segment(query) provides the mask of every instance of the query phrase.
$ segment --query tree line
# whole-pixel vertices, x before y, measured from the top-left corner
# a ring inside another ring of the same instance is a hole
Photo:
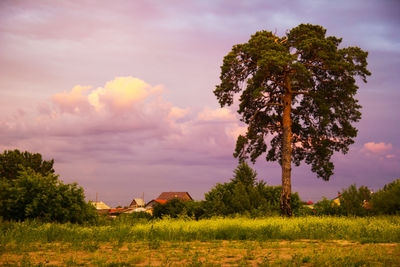
[[[54,161],[43,160],[39,153],[21,152],[17,150],[0,153],[0,218],[7,220],[14,220],[21,221],[29,219],[38,219],[44,221],[50,221],[80,223],[97,223],[100,218],[92,204],[85,201],[84,189],[75,183],[71,184],[64,184],[55,173],[53,167]],[[257,179],[257,173],[245,161],[237,166],[230,181],[221,184],[217,183],[209,192],[205,193],[205,199],[201,201],[185,201],[175,198],[163,204],[158,204],[154,207],[153,216],[143,213],[135,213],[127,216],[134,218],[144,218],[148,219],[169,217],[173,218],[184,217],[198,220],[217,216],[222,217],[242,216],[253,217],[260,217],[280,215],[280,206],[281,186],[268,186],[265,181]],[[298,193],[292,193],[290,199],[294,216],[300,216],[313,215],[317,216],[326,215],[349,216],[400,215],[400,178],[386,185],[374,194],[368,187],[352,185],[340,192],[340,206],[333,201],[325,198],[314,205],[312,209],[308,207],[300,199]]]
[[[175,218],[183,216],[198,219],[207,218],[215,216],[239,216],[260,217],[271,216],[280,214],[280,202],[281,186],[269,186],[263,181],[257,181],[256,176],[256,172],[249,167],[246,163],[242,163],[234,170],[234,176],[231,181],[223,184],[218,184],[205,194],[205,201],[184,201],[177,199],[170,200],[165,204],[155,206],[153,215],[157,218],[161,218],[165,216]],[[363,216],[388,215],[400,215],[400,179],[397,179],[386,185],[381,189],[374,193],[367,186],[362,186],[358,187],[354,184],[342,190],[339,195],[338,201],[330,200],[326,198],[312,205],[300,200],[298,193],[292,193],[290,198],[293,214],[295,216]]]

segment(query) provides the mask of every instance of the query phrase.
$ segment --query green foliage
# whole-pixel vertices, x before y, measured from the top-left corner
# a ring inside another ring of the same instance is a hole
[[[344,215],[350,216],[348,215],[363,216],[368,215],[369,211],[368,207],[368,203],[371,198],[371,192],[369,188],[364,186],[357,188],[356,185],[352,185],[341,192],[340,199],[340,207]]]
[[[32,154],[32,153],[26,151],[21,153],[19,150],[8,150],[0,154],[0,179],[5,179],[9,180],[16,179],[19,172],[24,168],[30,168],[41,175],[45,176],[54,172],[53,165],[55,160],[48,160],[50,161],[43,160],[41,154],[37,153]]]
[[[281,186],[267,186],[264,181],[257,181],[256,179],[257,173],[249,167],[247,163],[243,162],[234,171],[234,178],[228,183],[218,184],[209,192],[205,194],[204,210],[207,216],[224,216],[238,214],[248,215],[254,217],[266,215],[270,215],[279,213],[279,202],[281,191]],[[298,194],[296,193],[291,195],[291,204],[296,212],[300,206],[300,200]]]
[[[89,220],[94,220],[96,215],[93,206],[85,202],[83,189],[75,184],[65,184],[58,180],[58,176],[50,173],[45,176],[36,172],[30,168],[23,167],[15,179],[10,180],[0,179],[0,216],[8,220],[23,220],[37,218],[46,221],[71,222],[82,223]]]
[[[162,218],[166,216],[173,218],[192,218],[196,219],[196,220],[204,216],[203,202],[193,201],[185,201],[175,198],[168,201],[164,204],[158,204],[154,206],[153,215],[156,218]]]
[[[400,179],[398,179],[386,185],[380,190],[372,195],[371,203],[373,212],[376,214],[400,214]]]
[[[92,221],[96,219],[96,213],[93,206],[85,202],[83,189],[75,183],[71,184],[65,184],[58,180],[58,176],[54,174],[53,164],[53,160],[47,161],[43,160],[41,155],[37,153],[33,154],[26,151],[21,153],[18,149],[13,151],[6,151],[0,155],[0,217],[9,220],[23,220],[37,218],[46,221],[71,222],[82,223],[88,221]]]
[[[220,77],[221,83],[213,90],[221,106],[232,105],[235,94],[241,92],[238,114],[242,116],[241,120],[248,125],[247,133],[238,137],[235,155],[241,160],[249,158],[254,162],[261,154],[266,153],[266,161],[281,161],[283,152],[282,147],[284,96],[288,96],[291,101],[291,123],[292,161],[298,166],[302,160],[311,165],[311,170],[324,180],[329,180],[334,168],[331,158],[335,151],[347,153],[349,145],[353,143],[358,131],[352,124],[361,119],[360,106],[354,97],[358,88],[354,77],[360,76],[364,82],[370,73],[367,69],[367,53],[357,47],[339,48],[342,39],[326,35],[326,30],[319,25],[302,24],[290,30],[284,37],[279,37],[268,31],[257,31],[247,43],[235,45],[224,58]],[[269,149],[265,140],[271,140]]]
[[[185,202],[177,198],[175,198],[168,201],[164,204],[155,204],[153,212],[153,216],[157,218],[161,218],[166,215],[170,216],[172,218],[176,218],[180,215],[186,215]]]
[[[331,215],[329,216],[337,215],[341,215],[342,213],[341,205],[340,207],[338,204],[331,200],[328,200],[325,196],[322,201],[317,202],[314,206],[315,212],[314,214],[317,215],[321,216],[322,215]]]

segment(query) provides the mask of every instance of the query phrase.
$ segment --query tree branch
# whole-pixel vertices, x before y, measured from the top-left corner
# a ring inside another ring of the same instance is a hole
[[[328,70],[327,68],[315,65],[305,62],[301,63],[305,66],[313,68],[316,68],[322,70]]]
[[[282,106],[283,108],[283,104],[279,103],[267,103],[266,102],[265,107],[268,106],[272,106],[273,105],[278,106]]]

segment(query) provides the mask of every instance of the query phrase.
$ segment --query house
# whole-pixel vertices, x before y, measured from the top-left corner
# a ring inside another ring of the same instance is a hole
[[[146,212],[152,215],[153,215],[154,206],[156,206],[158,204],[164,204],[169,200],[161,199],[154,199],[147,203],[146,207],[144,208],[146,208]]]
[[[179,200],[189,201],[193,200],[191,196],[190,196],[188,192],[162,192],[157,199],[160,200],[165,200],[167,201],[176,198],[181,199]]]
[[[340,206],[340,199],[341,195],[340,192],[338,192],[337,197],[333,198],[331,201],[338,206]]]
[[[311,201],[307,201],[309,202],[306,202],[303,206],[311,209],[314,210],[314,203]]]
[[[147,203],[146,207],[146,212],[152,214],[153,210],[155,205],[160,204],[164,204],[168,201],[176,198],[185,201],[191,201],[193,200],[191,196],[190,196],[188,192],[163,192],[155,199],[154,199]]]
[[[95,206],[96,210],[110,210],[111,208],[103,202],[101,201],[91,201],[90,203]]]
[[[144,207],[145,205],[145,203],[143,199],[138,198],[134,198],[129,206],[129,209],[135,209],[140,207]]]

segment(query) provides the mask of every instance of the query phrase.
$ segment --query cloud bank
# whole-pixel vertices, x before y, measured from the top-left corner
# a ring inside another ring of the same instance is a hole
[[[164,162],[177,163],[181,160],[195,164],[200,164],[214,160],[219,161],[231,158],[232,150],[237,135],[243,131],[234,113],[228,109],[213,109],[206,107],[202,110],[196,111],[186,108],[177,107],[165,100],[164,95],[165,90],[162,85],[153,86],[138,78],[129,77],[117,77],[113,80],[106,82],[104,86],[96,88],[89,86],[76,85],[70,90],[54,94],[49,101],[41,105],[37,112],[27,111],[16,120],[4,118],[0,122],[2,126],[1,133],[5,147],[22,147],[35,151],[39,151],[43,149],[58,160],[69,162],[77,158],[90,158],[97,161],[106,161],[135,160],[135,162],[157,163]]]

